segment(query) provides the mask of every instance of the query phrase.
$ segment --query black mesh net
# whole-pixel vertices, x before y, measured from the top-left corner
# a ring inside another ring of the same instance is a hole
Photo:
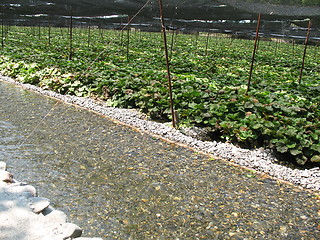
[[[184,0],[176,0],[172,1],[163,1],[166,24],[174,29],[178,29],[184,32],[201,31],[222,32],[236,36],[250,36],[255,29],[258,14],[262,14],[261,20],[262,22],[261,32],[266,35],[275,37],[280,36],[288,38],[299,38],[305,35],[305,29],[308,25],[308,20],[311,19],[313,24],[313,37],[318,35],[318,28],[320,7],[316,0],[312,1],[242,1],[230,0],[220,1],[200,0],[196,1]],[[136,17],[132,23],[134,26],[146,31],[159,31],[160,27],[159,18],[159,10],[157,1],[131,0],[122,1],[118,0],[108,1],[97,1],[61,1],[57,0],[49,1],[19,1],[7,0],[1,2],[1,10],[5,23],[11,25],[37,25],[48,26],[49,24],[53,26],[68,26],[68,18],[73,14],[75,26],[83,26],[88,24],[98,26],[102,28],[109,28],[118,29],[128,22],[128,18],[133,17],[146,2],[148,3]]]

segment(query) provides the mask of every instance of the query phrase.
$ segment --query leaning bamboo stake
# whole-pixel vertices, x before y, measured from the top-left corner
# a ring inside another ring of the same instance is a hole
[[[258,18],[258,22],[257,24],[255,40],[254,45],[254,49],[253,51],[251,64],[249,76],[247,88],[246,95],[249,92],[251,84],[251,81],[253,69],[255,57],[256,52],[257,48],[257,43],[259,36],[260,22],[261,18],[261,14],[259,14]]]
[[[163,5],[162,0],[159,0],[160,13],[160,17],[162,28],[164,45],[166,62],[167,73],[168,81],[169,92],[170,102],[170,106],[172,118],[172,125],[175,129],[176,127],[176,120],[174,108],[173,103],[172,84],[170,71],[169,60],[168,50],[167,46],[167,42],[166,29],[164,24],[163,9]]]
[[[307,47],[309,41],[309,37],[311,28],[311,20],[309,20],[307,35],[306,37],[304,50],[302,62],[302,64],[300,72],[299,80],[299,84],[301,84],[302,77],[305,63],[305,59],[306,55]]]

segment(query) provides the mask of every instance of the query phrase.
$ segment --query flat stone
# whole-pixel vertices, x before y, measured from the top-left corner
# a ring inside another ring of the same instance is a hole
[[[46,198],[40,197],[32,197],[28,200],[30,200],[30,205],[32,212],[36,213],[40,213],[41,212],[50,205],[50,200]]]
[[[6,182],[8,183],[12,183],[13,181],[13,175],[7,171],[3,170],[0,170],[0,181]]]
[[[48,214],[45,215],[45,218],[49,221],[54,222],[58,224],[65,224],[67,221],[67,215],[63,212],[59,210],[54,210],[52,211]],[[47,210],[45,209],[42,213],[43,213]]]
[[[41,213],[45,216],[49,215],[50,214],[54,211],[56,210],[51,206],[48,206],[48,207],[44,209]]]
[[[6,163],[2,161],[0,161],[0,170],[1,170],[5,171],[6,169]]]
[[[76,225],[72,223],[64,223],[59,229],[60,234],[62,238],[62,239],[66,239],[71,238],[71,239],[80,237],[82,234],[82,229]]]

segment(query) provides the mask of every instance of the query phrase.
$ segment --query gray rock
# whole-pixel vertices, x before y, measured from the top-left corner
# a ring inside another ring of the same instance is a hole
[[[2,181],[8,183],[12,183],[13,181],[13,175],[7,171],[3,170],[0,170],[0,181]]]
[[[36,193],[36,189],[33,186],[29,185],[13,185],[8,187],[7,191],[13,193],[17,193],[23,195],[27,198],[34,197],[36,197],[37,191]]]
[[[71,238],[71,239],[81,237],[82,233],[83,230],[79,227],[76,225],[72,223],[66,223],[62,225],[58,230],[62,239],[66,239]]]
[[[67,221],[67,215],[63,212],[59,210],[54,210],[52,211],[48,214],[44,215],[47,220],[53,222],[57,223],[58,224],[65,224]],[[47,210],[46,208],[42,213],[42,214],[46,213],[46,209]],[[50,207],[51,206],[47,207],[50,208]]]
[[[46,198],[40,197],[32,197],[30,198],[29,199],[30,203],[30,207],[32,211],[32,212],[36,213],[40,213],[41,212],[50,205],[50,200]]]
[[[44,209],[41,213],[45,216],[49,215],[50,214],[54,211],[56,210],[51,206],[48,206],[48,207]]]

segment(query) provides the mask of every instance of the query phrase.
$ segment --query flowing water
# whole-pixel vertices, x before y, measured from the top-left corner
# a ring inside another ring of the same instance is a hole
[[[319,234],[319,207],[315,195],[283,183],[195,152],[191,150],[158,139],[113,122],[104,117],[80,108],[74,107],[0,81],[0,161],[5,161],[17,180],[27,182],[36,187],[40,196],[49,198],[55,208],[66,212],[70,221],[84,228],[84,236],[97,236],[107,239],[316,239]]]

